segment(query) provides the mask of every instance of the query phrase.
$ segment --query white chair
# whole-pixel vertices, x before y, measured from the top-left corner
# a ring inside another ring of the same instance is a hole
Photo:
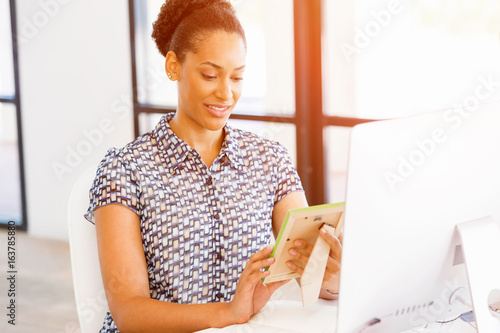
[[[88,207],[89,201],[89,190],[95,176],[96,168],[92,168],[83,173],[75,183],[71,192],[68,202],[68,221],[69,237],[72,271],[74,288],[81,333],[97,333],[102,326],[105,315],[108,310],[108,306],[102,281],[101,273],[99,264],[95,226],[84,218],[83,215]]]

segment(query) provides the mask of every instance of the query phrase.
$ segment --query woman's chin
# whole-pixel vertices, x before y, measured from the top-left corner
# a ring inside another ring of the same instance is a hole
[[[210,118],[206,120],[205,125],[208,130],[213,131],[218,131],[224,128],[230,115],[230,113],[229,113],[224,117],[210,117]]]
[[[211,121],[206,123],[206,128],[211,131],[219,131],[223,129],[226,124],[227,120],[228,119],[218,119],[215,121]]]

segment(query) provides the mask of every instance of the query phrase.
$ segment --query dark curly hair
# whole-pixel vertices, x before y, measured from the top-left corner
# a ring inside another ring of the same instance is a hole
[[[167,0],[162,6],[157,19],[153,24],[153,28],[152,37],[155,41],[159,51],[164,57],[170,50],[174,51],[180,62],[184,61],[186,52],[191,51],[196,52],[200,41],[204,39],[210,32],[219,31],[225,31],[231,33],[237,33],[241,36],[246,48],[246,40],[244,31],[231,4],[225,0]]]

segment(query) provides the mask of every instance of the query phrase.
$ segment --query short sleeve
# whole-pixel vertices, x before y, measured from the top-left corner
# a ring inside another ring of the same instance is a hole
[[[277,186],[275,196],[275,200],[274,204],[276,204],[288,194],[295,191],[304,191],[302,185],[300,178],[296,170],[288,153],[287,149],[279,144],[277,144],[275,149],[277,166],[276,173],[277,171]]]
[[[119,149],[113,148],[108,150],[107,154],[100,163],[97,170],[96,175],[89,193],[89,197],[90,201],[88,209],[84,216],[90,222],[95,223],[94,214],[96,208],[110,204],[120,204],[129,208],[139,216],[141,211],[140,202],[140,187],[138,184],[138,178],[136,173],[130,166]]]

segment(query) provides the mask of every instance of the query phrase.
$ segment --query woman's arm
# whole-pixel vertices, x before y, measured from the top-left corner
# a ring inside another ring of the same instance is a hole
[[[282,224],[287,214],[288,210],[293,209],[303,208],[308,206],[307,200],[303,191],[294,191],[287,195],[274,206],[272,216],[272,223],[273,233],[276,240]]]
[[[133,332],[191,332],[211,327],[224,327],[232,323],[229,313],[229,303],[219,303],[192,305],[175,304],[161,301],[150,298],[148,274],[141,236],[139,216],[124,206],[113,204],[98,208],[95,212],[95,218],[100,264],[106,296],[111,314],[119,330],[124,333]]]
[[[259,281],[270,272],[262,272],[261,269],[273,263],[274,259],[268,259],[272,248],[266,248],[252,255],[240,277],[233,301],[226,303],[194,304],[177,304],[150,299],[148,274],[141,236],[139,216],[123,205],[112,204],[95,209],[95,220],[100,264],[106,296],[111,314],[119,330],[124,333],[131,332],[191,332],[213,327],[221,327],[246,322],[251,316],[262,308],[275,290],[285,282],[280,282],[264,285]]]

